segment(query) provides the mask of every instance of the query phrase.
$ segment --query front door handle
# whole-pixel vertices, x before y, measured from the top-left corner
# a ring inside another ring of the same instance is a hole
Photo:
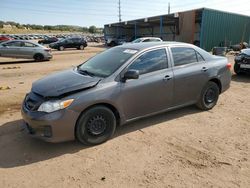
[[[202,71],[206,72],[208,69],[207,67],[202,67]]]
[[[168,75],[167,75],[162,79],[166,81],[173,79],[172,78],[172,77]]]

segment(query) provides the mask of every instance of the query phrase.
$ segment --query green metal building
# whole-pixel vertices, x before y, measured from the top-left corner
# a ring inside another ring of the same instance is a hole
[[[205,8],[191,10],[187,11],[145,18],[108,24],[104,25],[104,31],[105,39],[110,37],[131,39],[135,39],[139,37],[150,36],[160,37],[164,40],[169,41],[177,41],[191,43],[195,44],[208,51],[209,51],[215,46],[228,46],[242,42],[250,43],[250,16],[248,16]]]

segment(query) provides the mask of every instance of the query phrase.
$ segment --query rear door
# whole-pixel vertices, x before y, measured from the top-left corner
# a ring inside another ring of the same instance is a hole
[[[127,119],[132,119],[138,117],[143,116],[163,110],[168,108],[172,105],[173,93],[173,73],[171,68],[169,68],[169,60],[167,54],[166,48],[161,48],[148,51],[144,53],[135,60],[127,69],[132,69],[139,70],[140,74],[139,79],[127,80],[125,83],[121,82],[121,101],[124,112]]]
[[[72,48],[75,47],[74,44],[74,42],[72,38],[71,39],[67,39],[66,47],[68,48]]]
[[[36,47],[38,47],[38,46],[32,43],[28,42],[23,42],[22,44],[22,48],[20,50],[21,55],[25,58],[33,58],[34,52],[35,54]]]
[[[173,71],[174,77],[174,102],[175,106],[187,104],[196,102],[200,95],[202,89],[207,82],[209,78],[208,74],[209,70],[203,57],[196,51],[190,47],[171,47],[170,50],[172,54]]]

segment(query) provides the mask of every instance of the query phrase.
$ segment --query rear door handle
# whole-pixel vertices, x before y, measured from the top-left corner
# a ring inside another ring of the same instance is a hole
[[[168,75],[167,75],[162,79],[166,81],[173,79],[172,78],[172,77]]]
[[[202,71],[206,72],[208,69],[207,67],[202,67]]]

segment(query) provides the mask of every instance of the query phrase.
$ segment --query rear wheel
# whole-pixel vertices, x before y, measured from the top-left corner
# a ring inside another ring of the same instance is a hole
[[[65,49],[64,46],[60,46],[58,49],[61,51],[63,51]]]
[[[34,60],[38,62],[41,61],[45,60],[44,59],[44,56],[41,54],[35,54],[34,56]]]
[[[100,144],[106,141],[110,138],[111,138],[115,131],[116,127],[116,119],[114,114],[110,109],[105,107],[106,106],[97,106],[88,110],[81,115],[77,123],[75,133],[77,140],[86,145],[95,145]]]
[[[234,72],[239,75],[240,74],[241,74],[240,68],[240,64],[239,64],[235,62],[234,67]]]
[[[110,44],[111,47],[114,47],[116,44],[113,40]]]
[[[84,46],[82,45],[81,45],[77,48],[80,50],[84,50]]]
[[[218,100],[220,91],[218,86],[215,82],[209,81],[203,89],[199,100],[196,105],[198,105],[196,106],[202,110],[209,110],[213,108],[216,104]]]

